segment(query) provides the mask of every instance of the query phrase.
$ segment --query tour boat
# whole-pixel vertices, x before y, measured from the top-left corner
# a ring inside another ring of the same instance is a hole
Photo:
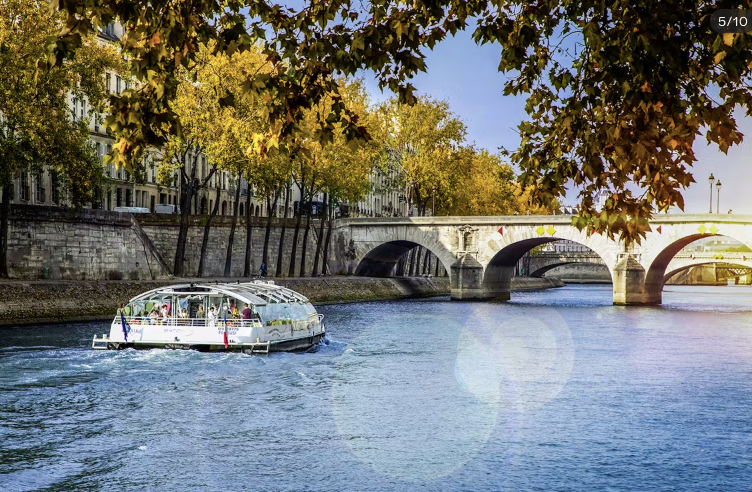
[[[305,350],[318,343],[325,335],[323,319],[305,296],[269,281],[254,281],[245,283],[187,284],[162,287],[148,291],[130,300],[126,306],[120,309],[112,323],[109,335],[95,336],[91,346],[95,349],[110,350],[152,348],[188,349],[203,351],[240,351],[246,353]]]

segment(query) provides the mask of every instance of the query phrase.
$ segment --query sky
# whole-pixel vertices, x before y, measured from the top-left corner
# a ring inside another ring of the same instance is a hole
[[[427,72],[417,75],[412,82],[419,93],[448,101],[453,112],[463,120],[468,129],[468,140],[493,152],[502,146],[510,150],[515,150],[520,140],[515,126],[526,117],[523,97],[503,96],[503,87],[506,77],[497,71],[500,49],[498,45],[477,46],[472,40],[469,33],[465,30],[437,45],[434,50],[427,52]],[[731,149],[726,156],[715,146],[707,146],[703,137],[698,137],[695,144],[697,160],[692,172],[697,182],[684,191],[685,213],[708,213],[710,194],[708,180],[709,173],[722,182],[720,198],[720,209],[724,214],[731,208],[735,214],[752,214],[752,121],[739,110],[737,120],[741,132],[749,137],[743,144]],[[393,96],[390,92],[381,93],[372,74],[363,71],[362,76],[375,102]],[[576,204],[576,193],[571,193],[561,201],[567,204]],[[713,212],[717,212],[715,187],[713,193]],[[677,209],[670,212],[681,212]]]

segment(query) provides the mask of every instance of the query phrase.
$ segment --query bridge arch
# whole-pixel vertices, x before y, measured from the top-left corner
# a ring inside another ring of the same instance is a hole
[[[358,276],[391,277],[399,260],[410,250],[419,246],[432,253],[439,260],[448,275],[455,258],[451,251],[439,240],[438,236],[429,231],[414,230],[406,235],[404,231],[392,230],[366,241],[360,241],[353,245],[357,264],[353,273]]]
[[[749,247],[752,241],[745,240],[744,234],[734,234],[733,228],[731,231],[726,231],[722,234],[718,234],[699,232],[695,230],[690,232],[685,235],[677,234],[672,238],[655,248],[656,244],[654,243],[654,247],[657,252],[652,258],[646,258],[649,265],[645,273],[644,290],[646,297],[650,304],[660,304],[662,301],[662,292],[666,281],[678,271],[674,272],[670,275],[667,275],[667,270],[674,257],[683,249],[690,244],[698,240],[710,237],[726,237],[737,241]]]
[[[511,281],[514,275],[514,268],[524,255],[535,247],[548,243],[563,240],[568,240],[585,246],[601,259],[602,263],[606,265],[613,276],[609,251],[599,251],[590,244],[585,244],[589,241],[576,240],[580,238],[550,236],[532,237],[512,242],[498,250],[492,257],[486,266],[482,282],[482,289],[485,297],[501,300],[509,300],[511,293]],[[562,261],[558,263],[538,269],[535,273],[539,276],[549,270],[561,265],[575,262]]]

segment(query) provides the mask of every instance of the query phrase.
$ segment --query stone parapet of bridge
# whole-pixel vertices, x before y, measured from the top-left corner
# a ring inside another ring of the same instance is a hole
[[[596,254],[600,263],[606,265],[612,275],[615,304],[659,304],[665,276],[672,260],[685,246],[698,239],[715,235],[728,236],[752,248],[752,215],[692,214],[677,215],[657,215],[650,223],[652,230],[641,243],[628,246],[621,242],[574,227],[571,216],[434,217],[396,218],[351,218],[338,220],[335,225],[333,270],[339,273],[383,277],[394,275],[398,261],[413,247],[421,246],[434,254],[451,276],[452,299],[505,300],[510,298],[511,282],[515,265],[524,254],[539,245],[558,240],[568,240],[584,245]]]

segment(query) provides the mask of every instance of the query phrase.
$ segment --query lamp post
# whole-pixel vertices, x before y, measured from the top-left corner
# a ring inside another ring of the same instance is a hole
[[[432,216],[435,216],[435,198],[436,188],[435,184],[432,188]]]
[[[720,213],[720,206],[719,208],[720,200],[720,193],[722,185],[722,184],[719,179],[716,184],[717,198],[717,202],[716,213]]]
[[[715,181],[715,179],[712,173],[711,173],[708,179],[708,180],[710,187],[710,202],[709,213],[713,214],[712,213],[712,195],[713,185]]]

